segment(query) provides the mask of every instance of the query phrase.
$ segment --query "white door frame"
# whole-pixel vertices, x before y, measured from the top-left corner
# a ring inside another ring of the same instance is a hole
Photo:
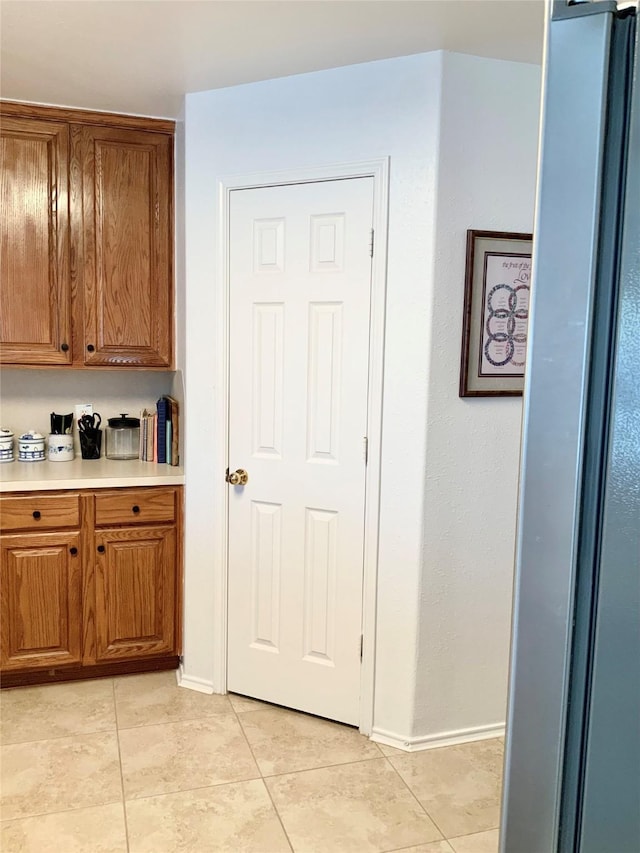
[[[372,176],[374,183],[373,223],[375,242],[372,269],[369,360],[369,382],[367,412],[368,434],[368,463],[365,470],[365,505],[362,626],[363,646],[360,692],[360,732],[370,735],[373,724],[378,548],[379,530],[384,353],[388,216],[389,157],[377,160],[222,177],[217,182],[217,198],[219,206],[219,236],[218,279],[223,285],[216,294],[215,343],[217,398],[215,402],[215,423],[214,452],[218,471],[213,511],[217,520],[215,538],[214,569],[216,593],[213,617],[216,625],[214,692],[227,693],[227,622],[228,534],[228,486],[223,479],[228,462],[229,430],[229,300],[230,278],[229,255],[230,194],[234,190]]]

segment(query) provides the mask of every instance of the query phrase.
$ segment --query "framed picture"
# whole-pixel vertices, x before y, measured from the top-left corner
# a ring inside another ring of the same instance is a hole
[[[464,310],[459,397],[488,396],[520,396],[523,390],[528,326],[532,244],[532,234],[467,230]]]

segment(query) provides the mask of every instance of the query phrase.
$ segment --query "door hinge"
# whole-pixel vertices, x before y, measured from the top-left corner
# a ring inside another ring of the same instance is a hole
[[[370,251],[370,257],[373,257],[374,253],[374,229],[372,228],[370,232],[370,243],[369,247]]]
[[[368,463],[368,437],[365,436],[363,439],[364,445],[364,457],[365,467]]]
[[[363,656],[363,636],[361,633],[360,640],[360,659],[362,662]]]

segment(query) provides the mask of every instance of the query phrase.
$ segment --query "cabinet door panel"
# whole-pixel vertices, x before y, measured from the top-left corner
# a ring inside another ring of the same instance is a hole
[[[173,653],[175,645],[176,568],[176,531],[173,527],[107,529],[96,533],[96,660],[100,662],[116,659],[144,657],[148,655]]]
[[[63,533],[33,534],[0,537],[2,595],[1,608],[2,621],[0,662],[3,670],[43,668],[79,663],[81,659],[81,575],[79,551],[79,533]]]
[[[71,294],[69,254],[68,170],[69,138],[68,126],[62,123],[2,117],[0,138],[0,256],[0,359],[6,364],[71,364]]]
[[[84,311],[85,319],[84,362],[91,365],[172,366],[173,303],[171,230],[172,140],[169,135],[132,130],[89,126],[82,128],[84,236]]]

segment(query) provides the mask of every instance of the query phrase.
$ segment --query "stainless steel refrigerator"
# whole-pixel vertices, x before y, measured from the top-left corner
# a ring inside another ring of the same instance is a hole
[[[554,2],[547,9],[540,158],[534,235],[533,280],[524,404],[524,431],[518,517],[514,612],[501,839],[501,853],[640,853],[640,90],[636,10],[603,1],[582,3]]]

